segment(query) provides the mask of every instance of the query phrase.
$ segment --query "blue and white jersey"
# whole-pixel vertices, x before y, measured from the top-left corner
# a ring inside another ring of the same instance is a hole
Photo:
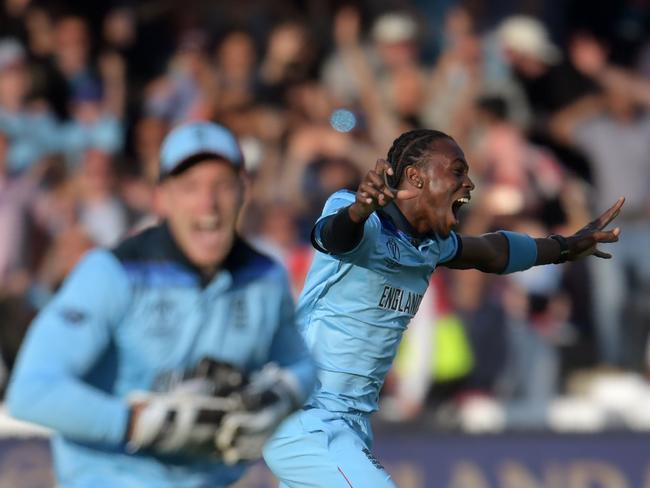
[[[49,111],[21,111],[16,113],[0,108],[0,133],[5,134],[9,141],[7,156],[7,169],[11,175],[19,174],[26,170],[41,159],[44,155],[60,151],[60,127],[55,117]]]
[[[112,252],[105,250],[92,250],[74,270],[55,297],[33,322],[19,356],[8,392],[8,408],[17,417],[49,427],[57,433],[53,441],[55,465],[59,486],[227,486],[242,474],[245,466],[228,467],[210,458],[184,457],[161,457],[143,451],[133,455],[126,452],[125,441],[129,412],[126,396],[136,390],[152,390],[157,379],[166,374],[191,371],[203,357],[225,362],[251,373],[272,360],[295,374],[306,399],[315,379],[313,363],[295,326],[292,300],[287,278],[282,267],[238,239],[218,274],[205,281],[175,245],[167,226],[163,224],[127,240]]]
[[[321,217],[314,227],[313,238],[315,247],[321,251],[316,253],[299,300],[297,312],[299,326],[317,364],[318,380],[316,388],[307,404],[332,411],[346,412],[351,411],[371,412],[376,410],[379,392],[394,358],[404,330],[417,311],[435,265],[454,259],[459,248],[457,236],[453,233],[446,239],[433,235],[424,239],[414,239],[411,227],[396,205],[391,204],[371,214],[365,223],[362,241],[354,250],[340,255],[328,255],[320,240],[320,231],[325,218],[350,205],[355,201],[355,193],[340,190],[331,196],[326,203]]]

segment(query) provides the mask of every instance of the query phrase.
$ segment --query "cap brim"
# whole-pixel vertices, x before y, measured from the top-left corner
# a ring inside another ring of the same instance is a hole
[[[161,181],[167,178],[179,175],[198,163],[207,159],[219,159],[232,166],[235,170],[239,170],[240,166],[221,154],[214,152],[201,152],[188,157],[176,164],[172,170],[167,172],[161,172],[158,179]]]

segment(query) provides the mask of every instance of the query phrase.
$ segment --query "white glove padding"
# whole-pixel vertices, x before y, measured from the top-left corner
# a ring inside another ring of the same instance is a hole
[[[167,392],[175,394],[192,394],[219,397],[227,397],[235,393],[241,392],[242,388],[247,384],[247,378],[244,372],[237,367],[230,364],[207,357],[205,357],[192,369],[188,371],[181,371],[173,370],[164,372],[157,377],[151,390],[158,393]]]
[[[226,414],[220,428],[217,432],[215,437],[217,449],[221,453],[224,463],[233,464],[242,461],[255,460],[261,457],[264,444],[283,420],[291,413],[299,407],[301,398],[298,383],[292,373],[279,368],[273,364],[269,364],[258,373],[252,376],[251,383],[243,390],[242,397],[245,410]]]
[[[132,428],[131,436],[126,447],[132,452],[142,449],[152,449],[159,453],[190,452],[215,453],[214,436],[226,414],[241,409],[241,400],[237,397],[212,397],[203,395],[181,394],[159,394],[137,393],[129,397],[129,401],[132,405],[143,404]]]

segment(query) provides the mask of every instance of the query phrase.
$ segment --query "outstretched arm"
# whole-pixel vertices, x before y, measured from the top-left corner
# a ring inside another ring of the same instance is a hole
[[[440,265],[456,269],[475,269],[490,273],[506,273],[523,270],[533,266],[576,260],[591,255],[608,260],[612,256],[596,248],[599,243],[617,242],[621,230],[617,227],[612,230],[603,230],[619,213],[625,200],[622,196],[614,205],[600,216],[569,237],[557,236],[533,239],[526,235],[506,232],[497,232],[475,237],[471,236],[462,236],[462,249],[456,258]]]

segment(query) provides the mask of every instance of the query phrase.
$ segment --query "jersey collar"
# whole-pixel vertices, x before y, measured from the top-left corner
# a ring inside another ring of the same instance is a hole
[[[167,221],[164,221],[160,226],[160,230],[162,238],[160,244],[160,250],[166,257],[190,269],[199,277],[201,286],[206,287],[220,271],[226,270],[232,275],[245,264],[245,259],[246,251],[248,247],[240,237],[236,236],[230,251],[219,268],[212,275],[205,275],[200,268],[193,263],[182,250],[174,238]]]
[[[382,217],[389,220],[395,227],[398,231],[405,235],[412,244],[417,247],[425,241],[435,238],[432,234],[419,234],[412,226],[396,204],[393,202],[390,203],[376,211]]]

